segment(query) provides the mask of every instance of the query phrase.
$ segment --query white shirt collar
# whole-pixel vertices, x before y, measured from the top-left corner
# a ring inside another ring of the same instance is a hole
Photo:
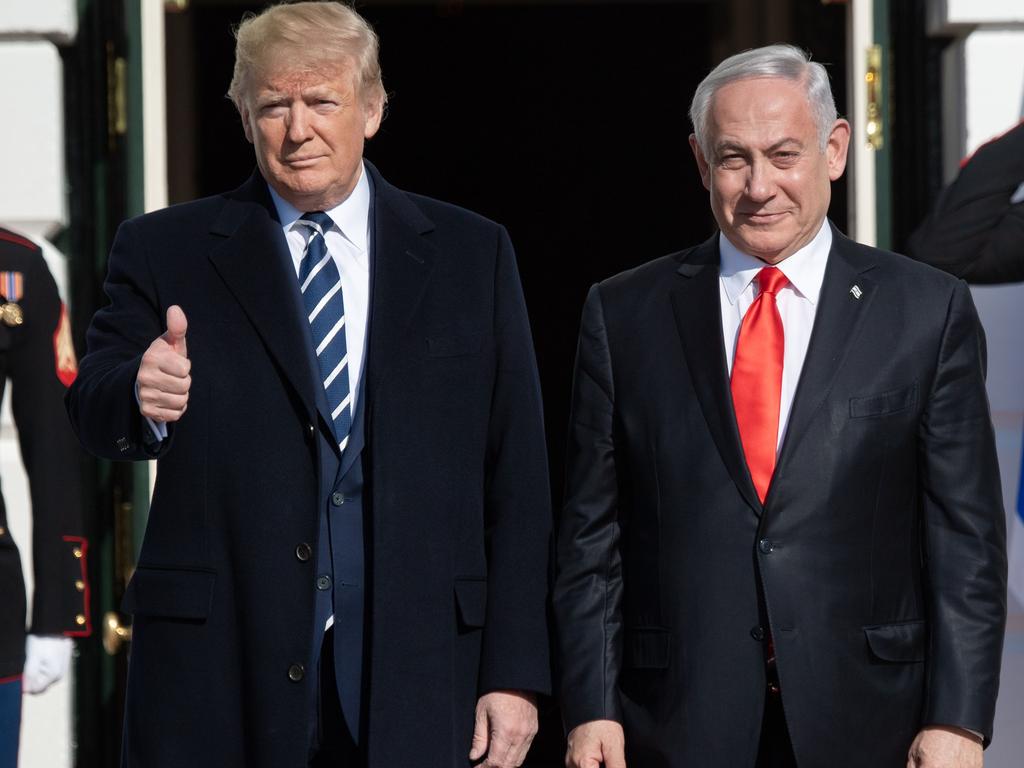
[[[817,303],[819,297],[832,240],[832,231],[826,219],[811,242],[776,265],[788,279],[793,289],[813,304]],[[725,235],[720,233],[719,244],[721,260],[720,275],[725,292],[730,304],[734,304],[766,263],[738,249]]]
[[[361,163],[359,179],[351,194],[337,206],[326,211],[343,237],[362,253],[366,253],[367,249],[370,196],[370,188],[365,165]],[[285,200],[268,184],[269,191],[276,208],[283,229],[287,232],[304,213]]]

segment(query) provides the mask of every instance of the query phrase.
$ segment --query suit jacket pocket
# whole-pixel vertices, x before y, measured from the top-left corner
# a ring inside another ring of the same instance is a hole
[[[426,337],[427,355],[431,357],[451,357],[478,353],[482,346],[483,334],[476,334]]]
[[[624,667],[635,669],[663,669],[669,667],[669,656],[671,641],[671,635],[668,629],[653,627],[628,629],[625,636],[624,653]]]
[[[458,618],[461,626],[469,628],[480,628],[485,625],[487,594],[487,581],[482,579],[456,579],[454,583],[454,591]]]
[[[913,620],[898,623],[868,626],[863,628],[869,648],[874,656],[883,661],[898,662],[924,662],[927,633],[927,626],[924,620]]]
[[[915,382],[909,386],[875,395],[850,399],[850,418],[864,418],[882,416],[904,410],[913,406],[917,401],[917,383]]]
[[[138,567],[126,591],[121,610],[132,615],[181,619],[204,620],[208,617],[212,605],[215,576],[214,571],[145,567]]]

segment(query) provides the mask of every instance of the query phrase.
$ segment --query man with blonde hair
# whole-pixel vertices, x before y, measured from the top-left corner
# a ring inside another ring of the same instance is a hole
[[[122,765],[134,768],[290,768],[294,766],[455,768],[473,763],[504,768],[521,765],[537,727],[536,696],[549,690],[545,604],[550,508],[540,397],[531,338],[511,244],[504,228],[465,210],[393,188],[363,156],[364,142],[377,133],[386,103],[374,32],[357,13],[341,3],[307,2],[275,6],[242,22],[237,32],[236,66],[230,89],[259,169],[237,190],[126,221],[113,244],[106,287],[111,303],[94,317],[80,375],[67,403],[82,442],[101,457],[160,462],[145,540],[124,604],[134,617]]]
[[[692,147],[719,231],[701,245],[653,261],[593,286],[583,311],[571,419],[567,495],[558,535],[554,599],[570,768],[821,768],[978,768],[992,732],[1006,610],[1005,519],[985,386],[982,330],[965,284],[929,267],[849,240],[827,221],[831,185],[844,171],[851,128],[836,113],[826,70],[792,46],[771,46],[737,54],[718,65],[698,87],[692,103]]]

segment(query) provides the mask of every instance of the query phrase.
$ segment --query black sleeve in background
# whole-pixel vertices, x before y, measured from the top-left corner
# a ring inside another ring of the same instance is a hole
[[[85,565],[87,546],[82,527],[81,455],[63,406],[65,387],[59,372],[67,379],[74,374],[74,360],[58,360],[59,347],[61,329],[66,343],[70,343],[70,330],[60,328],[67,319],[54,281],[38,251],[32,255],[23,274],[24,294],[20,301],[25,322],[11,331],[13,340],[8,355],[8,375],[10,379],[12,412],[19,437],[21,455],[30,486],[33,539],[34,584],[31,634],[85,636],[90,632]]]
[[[980,147],[964,166],[957,177],[942,193],[935,208],[911,236],[907,247],[908,255],[973,283],[989,284],[1024,281],[1024,202],[1011,203],[1011,198],[1024,181],[1024,121],[1002,136]]]

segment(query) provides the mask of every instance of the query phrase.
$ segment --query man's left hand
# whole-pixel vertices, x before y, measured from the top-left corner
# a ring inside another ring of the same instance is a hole
[[[518,768],[523,762],[538,728],[538,717],[535,697],[532,693],[515,691],[495,691],[482,696],[477,702],[475,724],[469,760],[476,761],[486,756],[479,768]]]
[[[981,768],[983,764],[983,747],[979,737],[967,730],[950,726],[929,726],[921,729],[910,748],[906,768]]]

